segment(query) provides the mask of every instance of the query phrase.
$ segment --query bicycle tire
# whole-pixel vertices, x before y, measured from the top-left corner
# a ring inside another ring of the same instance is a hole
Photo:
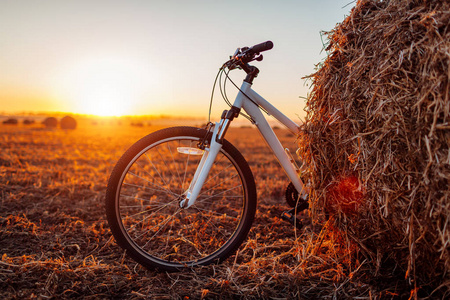
[[[226,139],[195,204],[186,210],[180,207],[181,196],[186,190],[202,155],[195,155],[197,143],[207,135],[207,130],[190,127],[172,127],[149,134],[131,146],[118,161],[109,178],[105,199],[107,219],[112,233],[117,243],[137,262],[147,268],[168,271],[177,271],[187,268],[221,262],[233,254],[246,238],[254,219],[256,208],[256,189],[253,175],[247,162],[238,150]]]

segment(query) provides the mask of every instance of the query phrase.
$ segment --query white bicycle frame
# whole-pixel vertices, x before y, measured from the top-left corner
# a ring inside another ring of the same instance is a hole
[[[298,133],[299,126],[253,90],[250,84],[244,81],[233,105],[239,109],[243,108],[252,119],[265,140],[301,197],[305,199],[310,190],[305,186],[300,178],[295,165],[281,144],[279,140],[259,108],[258,105],[265,109],[271,115],[288,128],[292,133]],[[222,118],[220,122],[215,123],[213,134],[211,140],[210,147],[206,148],[189,187],[185,194],[186,199],[179,204],[183,207],[187,208],[194,204],[213,164],[218,153],[223,145],[216,140],[223,138],[228,127],[230,120]],[[250,101],[247,96],[253,100]]]

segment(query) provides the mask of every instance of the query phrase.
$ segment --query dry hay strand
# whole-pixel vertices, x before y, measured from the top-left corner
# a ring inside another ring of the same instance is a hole
[[[309,167],[308,172],[313,189],[311,196],[312,214],[316,220],[324,215],[333,217],[336,225],[353,239],[375,268],[375,277],[387,270],[396,270],[410,285],[412,291],[430,289],[429,294],[436,288],[433,295],[449,293],[450,289],[450,193],[449,189],[450,167],[450,27],[450,3],[446,1],[421,1],[403,0],[381,1],[359,1],[349,16],[329,33],[328,57],[310,77],[313,82],[313,88],[306,105],[307,116],[300,135],[300,152]]]

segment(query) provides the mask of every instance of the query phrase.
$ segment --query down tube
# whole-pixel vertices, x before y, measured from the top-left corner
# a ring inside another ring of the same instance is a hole
[[[244,101],[243,106],[244,110],[256,121],[256,125],[270,148],[271,148],[276,157],[297,190],[300,195],[305,195],[309,193],[307,187],[303,184],[289,158],[280,142],[272,129],[258,107],[250,101]]]

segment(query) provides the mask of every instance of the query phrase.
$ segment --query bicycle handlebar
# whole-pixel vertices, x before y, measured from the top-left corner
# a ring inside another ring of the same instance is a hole
[[[267,41],[253,46],[249,48],[249,52],[250,51],[254,53],[258,53],[269,50],[273,48],[273,42],[271,41]]]
[[[248,65],[248,63],[255,60],[260,61],[264,58],[260,53],[261,52],[269,50],[273,48],[273,41],[267,41],[262,43],[249,47],[238,48],[234,54],[234,55],[230,56],[230,60],[226,62],[223,66],[229,68],[227,69],[232,70],[236,68],[240,68],[244,70],[247,74],[251,74],[252,78],[256,77],[259,71],[256,67]],[[248,79],[248,82],[250,82],[254,79]]]

